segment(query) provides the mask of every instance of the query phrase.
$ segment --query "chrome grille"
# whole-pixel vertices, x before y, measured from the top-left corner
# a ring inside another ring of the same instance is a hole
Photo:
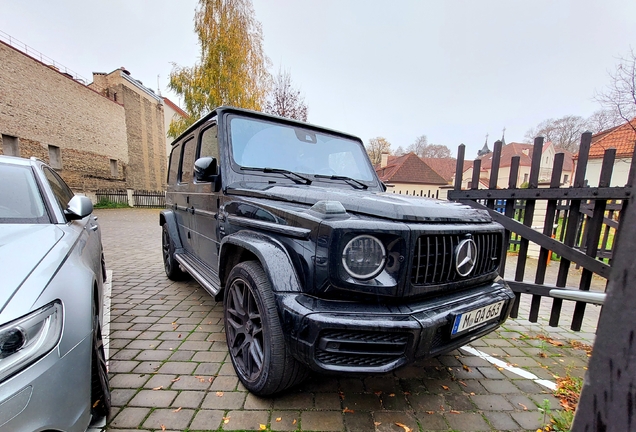
[[[464,279],[468,279],[490,273],[498,268],[501,254],[502,238],[501,233],[478,233],[470,235],[477,247],[477,261],[472,272],[464,278],[459,275],[455,267],[455,251],[458,244],[468,236],[464,234],[448,235],[449,234],[422,235],[417,239],[414,250],[411,273],[411,283],[415,285],[425,285],[442,284]]]

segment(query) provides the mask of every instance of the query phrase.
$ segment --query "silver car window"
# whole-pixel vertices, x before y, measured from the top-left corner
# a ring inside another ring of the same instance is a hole
[[[31,168],[27,166],[21,166],[5,164],[0,164],[0,223],[50,223],[43,200]]]

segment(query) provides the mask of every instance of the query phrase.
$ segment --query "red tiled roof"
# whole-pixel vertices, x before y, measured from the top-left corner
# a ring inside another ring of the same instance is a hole
[[[452,182],[454,179],[454,175],[456,170],[456,166],[457,162],[456,158],[421,158],[425,163],[442,177],[448,181],[446,182]],[[465,167],[468,161],[464,161],[464,165]]]
[[[630,123],[628,122],[618,127],[605,131],[599,133],[600,137],[590,146],[589,159],[596,159],[603,158],[605,149],[614,148],[617,150],[616,157],[633,157],[636,139],[636,132],[633,127],[636,127],[636,117]]]
[[[533,151],[533,144],[517,143],[513,142],[502,147],[500,163],[500,167],[504,167],[511,166],[511,160],[513,156],[520,156],[520,166],[531,166],[531,158]],[[485,169],[492,169],[492,161],[493,153],[490,153],[480,158],[482,161],[481,166]]]
[[[446,180],[436,172],[414,153],[410,153],[399,157],[393,156],[389,156],[387,166],[381,169],[380,164],[375,166],[375,171],[383,182],[388,183],[404,183],[444,185],[449,184]]]
[[[165,104],[169,106],[181,116],[184,118],[188,118],[189,116],[188,114],[177,105],[170,100],[166,97],[162,97],[163,100]]]

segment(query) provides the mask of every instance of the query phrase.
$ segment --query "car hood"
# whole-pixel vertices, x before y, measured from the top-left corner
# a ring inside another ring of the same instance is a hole
[[[42,260],[64,235],[63,231],[53,225],[7,224],[0,224],[0,312],[6,305],[29,276]]]
[[[487,212],[473,209],[468,206],[446,201],[384,192],[300,185],[272,185],[257,183],[240,182],[228,186],[227,193],[237,195],[278,200],[288,202],[310,205],[322,200],[339,201],[348,212],[407,222],[438,222],[454,223],[477,222],[492,222],[491,218]]]

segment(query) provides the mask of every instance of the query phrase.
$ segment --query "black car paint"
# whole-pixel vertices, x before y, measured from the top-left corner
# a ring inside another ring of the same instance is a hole
[[[207,250],[202,263],[221,291],[237,250],[244,250],[260,261],[271,281],[285,335],[295,357],[315,370],[349,372],[386,372],[420,357],[436,355],[462,345],[495,329],[508,317],[512,304],[513,294],[502,281],[495,281],[497,271],[454,283],[425,287],[414,286],[409,282],[410,256],[418,234],[427,233],[469,235],[477,231],[504,231],[487,214],[459,204],[385,193],[383,186],[377,178],[364,191],[345,181],[317,178],[309,185],[299,184],[281,174],[242,170],[233,164],[229,151],[226,115],[261,116],[257,113],[221,107],[195,124],[174,143],[179,143],[206,127],[213,118],[218,126],[221,186],[219,191],[209,182],[194,182],[186,188],[178,185],[167,193],[168,210],[161,213],[160,224],[167,223],[179,253],[191,253],[196,241],[209,241],[214,250]],[[334,367],[315,360],[315,348],[321,331],[334,328],[358,331],[402,332],[408,334],[408,347],[397,361],[377,367]],[[340,263],[342,248],[348,239],[363,233],[376,235],[387,245],[392,245],[388,254],[393,254],[394,265],[370,281],[355,280],[344,272]],[[450,330],[443,336],[444,344],[432,350],[430,343],[436,333],[451,325],[449,320],[456,314],[499,301],[506,300],[504,312],[498,321],[488,323],[464,335],[451,339]],[[339,201],[347,211],[343,215],[328,215],[313,210],[312,206],[322,200]],[[179,212],[191,221],[187,231],[178,230]],[[292,121],[274,118],[282,123],[299,124]],[[197,230],[207,230],[203,240]],[[333,132],[351,139],[360,139]]]

